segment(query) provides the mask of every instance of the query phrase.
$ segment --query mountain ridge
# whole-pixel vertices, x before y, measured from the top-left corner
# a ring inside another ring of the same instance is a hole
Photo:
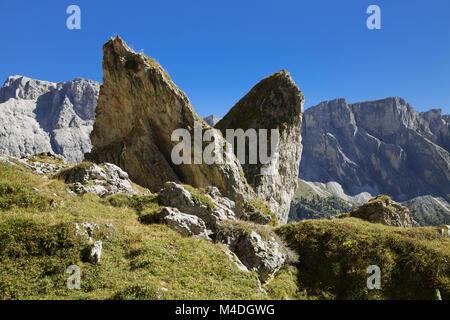
[[[16,75],[8,77],[4,84],[0,89],[0,141],[0,152],[7,153],[13,156],[24,156],[31,154],[46,152],[52,152],[62,155],[72,162],[80,162],[83,158],[84,153],[90,150],[89,134],[92,129],[100,84],[94,81],[77,77],[71,81],[54,83]]]

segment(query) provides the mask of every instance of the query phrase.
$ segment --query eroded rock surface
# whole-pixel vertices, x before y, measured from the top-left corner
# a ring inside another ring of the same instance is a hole
[[[73,163],[78,163],[91,148],[89,136],[93,125],[100,84],[90,80],[78,78],[68,82],[55,83],[36,80],[21,76],[10,76],[0,89],[0,153],[6,153],[15,157],[27,156],[44,152],[52,152],[63,156]]]
[[[226,244],[230,249],[248,269],[257,271],[261,281],[265,282],[283,266],[287,259],[287,252],[284,246],[274,233],[268,228],[264,226],[258,226],[251,223],[240,221],[225,221],[220,224],[219,230],[216,235],[216,241]]]
[[[181,234],[185,236],[196,236],[203,237],[209,239],[209,232],[206,227],[205,222],[197,216],[183,213],[176,208],[165,207],[161,210],[160,217],[161,221],[165,223],[169,227],[173,229]]]
[[[272,152],[270,129],[279,129],[279,142],[278,155],[274,151],[274,155],[268,164],[263,164],[259,161],[255,164],[249,164],[248,147],[245,164],[241,163],[247,181],[254,189],[258,197],[267,203],[272,211],[277,215],[279,221],[282,225],[287,222],[292,197],[297,187],[297,180],[302,149],[300,129],[301,125],[304,99],[303,95],[287,71],[282,70],[262,80],[244,97],[234,106],[224,118],[217,123],[215,127],[221,130],[222,134],[226,136],[226,129],[241,129],[245,131],[249,129],[268,129],[267,145],[268,155]],[[266,170],[267,174],[263,174],[262,170]]]
[[[443,198],[450,202],[450,116],[442,114],[441,110],[433,110],[419,113],[402,98],[388,98],[387,99],[348,104],[345,99],[326,101],[305,111],[302,128],[304,150],[300,168],[300,178],[306,181],[325,183],[335,182],[341,186],[346,195],[354,196],[365,193],[375,196],[379,194],[387,194],[397,201],[405,201],[420,196],[428,195]]]
[[[172,149],[180,142],[170,140],[174,130],[182,128],[190,132],[193,140],[195,120],[201,122],[204,130],[210,128],[194,111],[186,94],[177,88],[163,68],[153,60],[141,53],[137,53],[128,47],[119,36],[104,45],[103,50],[103,84],[101,88],[96,113],[96,119],[91,137],[93,151],[85,157],[97,163],[108,162],[116,164],[129,173],[133,181],[156,192],[162,188],[167,181],[180,181],[198,187],[216,186],[223,194],[236,202],[236,211],[240,213],[245,211],[248,199],[254,197],[254,192],[240,175],[241,168],[237,159],[231,154],[229,163],[219,164],[187,164],[175,165],[171,158]],[[214,138],[220,145],[225,143],[219,132],[216,132]]]

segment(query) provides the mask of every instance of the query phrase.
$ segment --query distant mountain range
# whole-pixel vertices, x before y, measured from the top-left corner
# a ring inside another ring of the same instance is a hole
[[[450,156],[450,115],[442,115],[442,111],[436,109],[419,113],[402,98],[387,98],[387,99],[349,104],[343,99],[327,101],[308,109],[304,112],[302,128],[303,149],[299,177],[304,181],[320,196],[335,196],[351,203],[361,204],[373,196],[380,194],[387,194],[407,205],[416,219],[422,224],[435,224],[450,223]]]
[[[389,98],[381,100],[349,104],[343,99],[326,101],[305,111],[301,130],[303,147],[299,177],[302,181],[291,209],[291,218],[298,218],[299,201],[310,201],[314,195],[318,196],[313,206],[308,202],[307,218],[315,217],[313,207],[332,208],[328,212],[345,210],[355,204],[360,204],[379,194],[387,194],[409,207],[415,219],[422,225],[450,223],[450,116],[442,114],[441,109],[418,113],[401,98]],[[0,153],[7,153],[15,157],[50,151],[62,155],[72,162],[81,162],[85,153],[91,150],[90,134],[93,126],[100,84],[94,81],[78,78],[68,82],[55,83],[36,80],[21,76],[12,76],[7,79],[0,91]],[[212,115],[204,119],[210,126],[214,126],[221,120]],[[324,205],[316,205],[319,198],[323,199]]]
[[[80,162],[83,158],[84,153],[90,151],[91,147],[89,136],[94,122],[96,105],[99,93],[100,84],[94,81],[78,78],[68,82],[55,83],[36,80],[21,76],[10,76],[0,89],[0,153],[6,153],[17,157],[32,154],[51,151],[62,155],[72,162]]]

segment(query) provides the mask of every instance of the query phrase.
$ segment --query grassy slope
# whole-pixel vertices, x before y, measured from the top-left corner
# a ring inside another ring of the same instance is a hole
[[[440,290],[443,299],[450,299],[450,238],[442,236],[438,227],[416,228],[399,228],[370,223],[354,218],[331,220],[308,220],[283,226],[278,229],[277,233],[286,240],[299,255],[298,274],[300,285],[311,295],[321,298],[354,299],[434,299],[436,292],[436,288]],[[366,270],[369,265],[378,265],[381,269],[381,290],[368,290],[366,286],[367,276]]]
[[[267,294],[260,294],[256,273],[241,272],[227,257],[221,245],[182,236],[163,225],[142,223],[159,207],[156,195],[129,199],[121,194],[100,200],[96,195],[70,196],[64,181],[42,178],[33,174],[29,170],[0,163],[0,202],[3,206],[0,210],[0,299],[237,299],[389,298],[434,298],[435,289],[439,289],[444,299],[449,299],[450,291],[449,277],[450,239],[442,237],[437,228],[403,229],[372,224],[353,218],[334,220],[308,220],[278,228],[277,233],[286,240],[299,255],[298,268],[286,266],[265,287]],[[103,241],[102,261],[96,265],[86,262],[85,256],[91,246],[85,237],[75,235],[74,222],[95,222],[102,228],[94,233],[93,239]],[[382,291],[368,291],[366,287],[366,267],[372,264],[380,265],[382,272]],[[74,263],[82,269],[81,290],[66,289],[66,267]],[[111,222],[112,228],[104,227]],[[39,188],[37,193],[31,187]]]
[[[63,181],[41,178],[26,169],[0,164],[0,183],[4,185],[21,185],[20,190],[0,194],[0,201],[9,202],[9,208],[0,210],[0,299],[157,299],[218,299],[291,298],[295,293],[295,277],[289,277],[290,282],[274,280],[266,288],[270,296],[259,292],[256,272],[246,273],[238,270],[222,250],[224,246],[207,241],[183,237],[163,225],[139,223],[139,214],[118,197],[114,199],[99,199],[96,195],[70,196]],[[93,222],[102,227],[94,235],[94,240],[103,240],[102,261],[96,265],[86,262],[84,258],[91,246],[85,238],[75,234],[74,222]],[[66,288],[66,281],[69,275],[65,273],[66,267],[74,263],[82,269],[81,290],[70,290]],[[157,204],[146,205],[144,200],[144,207],[138,205],[142,215],[155,208]],[[113,228],[103,227],[110,222]],[[32,191],[32,187],[38,188],[40,192]],[[38,210],[34,202],[41,203]],[[16,201],[25,197],[28,201]],[[23,192],[18,197],[14,192]]]

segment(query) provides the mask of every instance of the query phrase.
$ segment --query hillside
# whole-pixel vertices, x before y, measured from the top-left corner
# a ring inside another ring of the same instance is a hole
[[[223,244],[203,238],[184,236],[167,225],[153,219],[161,207],[159,197],[132,183],[137,193],[122,193],[101,197],[91,193],[77,195],[70,191],[72,186],[63,181],[75,167],[55,157],[39,156],[32,159],[33,163],[59,166],[64,174],[56,174],[54,179],[40,175],[17,159],[2,157],[0,164],[0,299],[322,299],[362,298],[375,299],[397,298],[433,299],[437,288],[444,299],[449,299],[450,289],[449,279],[450,237],[442,234],[440,228],[398,228],[369,223],[355,218],[316,221],[308,220],[274,229],[297,253],[272,277],[261,286],[257,273],[239,265]],[[371,264],[378,264],[382,270],[383,291],[368,291],[365,285],[367,276],[364,269]],[[82,269],[81,290],[71,290],[66,287],[67,278],[66,267],[76,265]],[[102,241],[103,247],[100,261],[92,260],[90,253],[94,242]]]
[[[15,159],[10,159],[16,165],[0,162],[0,299],[257,299],[295,297],[295,278],[289,277],[292,271],[283,271],[269,284],[264,287],[268,293],[261,291],[257,273],[241,271],[229,257],[225,246],[203,239],[182,236],[163,224],[148,224],[140,219],[160,207],[153,194],[130,197],[126,194],[101,198],[94,194],[75,195],[68,190],[68,185],[58,179],[49,179],[36,174]],[[101,261],[95,265],[88,257],[93,244],[83,235],[77,234],[76,224],[87,223],[96,225],[91,236],[94,240],[103,242]],[[66,267],[77,264],[82,270],[81,290],[69,290],[66,286]],[[283,290],[279,289],[278,277],[288,277],[287,281],[283,280]],[[54,158],[39,158],[44,163],[55,163]]]

